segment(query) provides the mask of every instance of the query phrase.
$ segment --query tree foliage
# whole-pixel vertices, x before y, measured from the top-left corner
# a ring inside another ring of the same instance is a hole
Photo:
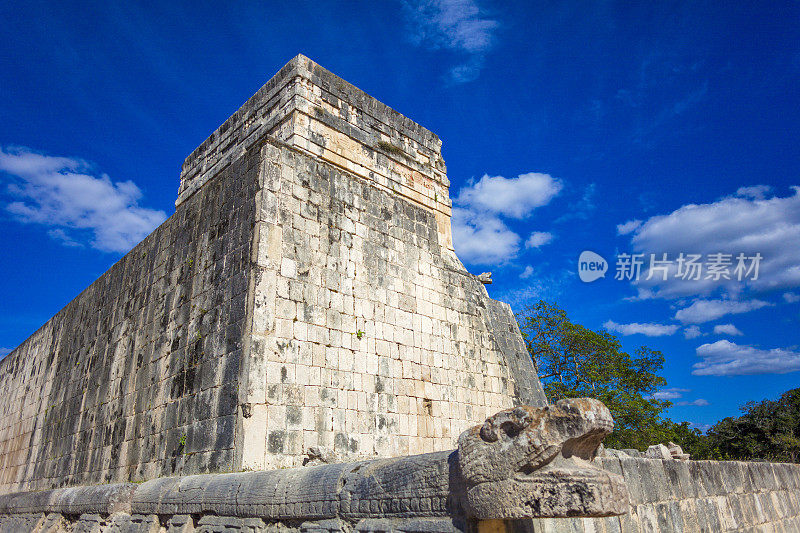
[[[604,441],[610,447],[643,449],[672,435],[661,419],[661,414],[671,403],[654,399],[652,395],[667,382],[659,374],[665,358],[662,353],[642,346],[632,355],[624,351],[618,339],[607,331],[593,331],[570,321],[565,311],[554,304],[540,301],[519,314],[518,319],[529,351],[534,360],[547,397],[551,401],[576,397],[593,397],[604,402],[615,418],[615,432]]]
[[[748,402],[740,408],[743,414],[738,417],[728,417],[719,421],[707,431],[700,454],[704,458],[746,460],[760,459],[772,461],[797,462],[800,457],[800,387],[786,392],[777,400],[766,399],[759,402]]]
[[[618,449],[631,448],[642,450],[653,444],[675,442],[695,459],[764,460],[798,462],[800,458],[800,387],[786,392],[779,399],[745,403],[741,408],[742,416],[722,419],[703,434],[687,422],[678,423],[662,416],[665,409],[671,406],[670,402],[657,400],[652,396],[667,383],[659,374],[663,366],[663,353],[641,346],[632,355],[624,351],[617,337],[604,330],[593,331],[570,321],[566,312],[555,304],[540,301],[518,314],[518,320],[529,351],[534,360],[546,395],[552,403],[562,398],[589,397],[599,399],[609,408],[615,421],[615,431],[603,441],[607,446]]]

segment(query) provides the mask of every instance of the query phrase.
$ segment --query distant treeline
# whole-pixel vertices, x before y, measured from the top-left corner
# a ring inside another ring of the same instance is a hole
[[[714,424],[704,435],[695,430],[690,434],[681,436],[686,443],[680,443],[686,452],[696,459],[747,460],[762,460],[778,462],[797,462],[800,457],[800,387],[785,392],[778,400],[765,399],[759,402],[748,402],[741,407],[742,415],[737,417],[727,417]]]

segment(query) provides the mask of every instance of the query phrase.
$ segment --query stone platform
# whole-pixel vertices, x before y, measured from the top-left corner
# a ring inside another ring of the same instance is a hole
[[[449,184],[437,136],[302,56],[295,57],[185,160],[174,214],[0,363],[0,532],[142,532],[337,531],[626,533],[635,532],[800,531],[800,469],[799,465],[647,459],[610,451],[596,457],[600,442],[613,426],[607,410],[595,400],[568,400],[549,406],[509,305],[489,299],[481,278],[466,271],[452,249]]]
[[[607,516],[623,514],[628,510],[628,495],[622,476],[599,468],[593,460],[601,440],[614,428],[609,411],[595,399],[562,400],[553,406],[538,408],[523,406],[498,413],[460,435],[458,450],[361,462],[328,464],[280,470],[159,478],[139,484],[126,483],[0,495],[0,531],[77,531],[140,532],[241,531],[345,532],[354,531],[462,532],[507,529],[530,517]]]
[[[509,306],[490,299],[481,281],[463,267],[451,248],[448,185],[437,136],[300,55],[291,61],[185,160],[176,213],[0,363],[0,492],[47,489],[75,485],[148,480],[162,476],[300,466],[309,450],[318,448],[343,459],[401,456],[450,449],[460,432],[498,410],[522,404],[545,405],[545,397]]]

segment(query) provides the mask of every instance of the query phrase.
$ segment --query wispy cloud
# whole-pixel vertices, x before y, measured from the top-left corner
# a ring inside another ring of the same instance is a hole
[[[584,188],[580,198],[575,202],[571,203],[567,212],[557,218],[554,222],[559,224],[570,221],[577,220],[584,220],[589,218],[597,207],[596,198],[597,187],[596,183],[590,183]]]
[[[519,275],[520,279],[525,279],[529,278],[533,275],[534,271],[534,269],[531,265],[527,265],[524,269]]]
[[[703,335],[699,327],[695,325],[691,325],[693,326],[686,327],[683,332],[685,339],[693,339]]]
[[[553,240],[553,235],[548,232],[533,232],[525,242],[525,248],[538,248],[545,245],[549,243]]]
[[[632,232],[638,228],[642,224],[642,220],[635,219],[624,223],[616,226],[618,235],[626,235]]]
[[[727,376],[735,375],[776,374],[783,374],[800,370],[800,353],[785,349],[777,348],[767,350],[743,345],[738,345],[727,340],[721,340],[716,342],[702,345],[696,348],[697,356],[703,360],[693,365],[692,375],[699,375]]]
[[[10,348],[0,347],[0,358],[4,357],[13,351],[14,350]]]
[[[683,394],[691,391],[691,389],[672,387],[662,389],[653,394],[650,398],[660,400],[673,400],[677,399],[682,398]]]
[[[691,305],[676,312],[675,318],[685,324],[699,324],[715,320],[725,315],[746,313],[754,310],[773,305],[768,302],[756,299],[744,301],[724,300],[716,299],[718,300],[696,300]]]
[[[744,334],[733,324],[722,324],[714,326],[713,333],[716,334],[722,334],[734,336],[741,336]]]
[[[6,192],[15,199],[6,205],[5,209],[21,222],[41,225],[49,228],[47,235],[67,246],[81,246],[86,239],[93,248],[108,252],[126,252],[167,218],[163,211],[138,207],[143,192],[131,181],[113,182],[107,174],[97,173],[92,165],[81,159],[45,155],[24,147],[7,147],[0,149],[0,175],[7,184]]]
[[[690,326],[683,330],[683,336],[689,339],[695,339],[703,334],[700,330],[700,328],[696,326]]]
[[[453,67],[449,73],[449,79],[456,83],[465,83],[477,78],[483,66],[485,55],[492,47],[495,39],[494,33],[499,26],[498,22],[488,17],[475,0],[410,0],[403,3],[410,22],[411,41],[418,46],[426,46],[433,49],[445,49],[457,52],[464,56],[464,62]]]
[[[783,298],[785,302],[790,303],[794,303],[800,301],[800,295],[797,294],[792,292],[787,292],[782,295]]]
[[[659,276],[639,282],[638,287],[643,297],[678,298],[688,296],[706,296],[719,289],[733,296],[747,290],[760,291],[781,288],[800,287],[800,247],[785,245],[791,242],[800,242],[800,187],[793,187],[791,195],[783,197],[776,196],[766,197],[769,188],[758,186],[739,188],[738,193],[707,204],[687,204],[669,214],[651,217],[633,231],[631,243],[635,251],[648,254],[668,253],[673,260],[681,253],[706,255],[716,253],[733,254],[733,267],[737,264],[735,257],[741,253],[750,258],[757,253],[761,255],[757,279],[752,275],[740,281],[733,275],[717,280],[703,274],[700,280],[689,280],[676,276],[676,262],[665,281]]]
[[[663,131],[704,100],[708,94],[709,84],[707,80],[687,79],[677,71],[681,70],[674,62],[654,54],[642,59],[638,84],[617,90],[615,101],[633,115],[632,141],[643,146],[651,146]],[[665,102],[659,96],[665,85],[674,85],[674,98]]]
[[[639,334],[652,337],[673,335],[679,329],[679,325],[671,325],[652,323],[633,323],[623,324],[617,323],[611,320],[607,320],[603,325],[607,330],[618,333],[624,336]]]
[[[540,273],[532,277],[524,284],[493,296],[509,304],[515,310],[519,310],[539,300],[556,301],[572,282],[575,276],[574,271],[566,269],[552,270],[545,268],[539,272],[549,272],[546,274]]]
[[[685,393],[691,392],[691,389],[673,387],[661,389],[648,398],[659,400],[664,400],[671,401],[683,398]],[[706,406],[711,404],[703,398],[699,398],[691,401],[687,400],[677,401],[673,403],[678,406]]]
[[[60,228],[56,228],[47,231],[48,236],[57,241],[61,242],[64,246],[71,247],[83,247],[83,244],[75,240],[67,234],[64,230]]]
[[[702,398],[697,399],[692,401],[680,401],[675,403],[675,405],[682,406],[707,406],[711,404],[707,400]]]

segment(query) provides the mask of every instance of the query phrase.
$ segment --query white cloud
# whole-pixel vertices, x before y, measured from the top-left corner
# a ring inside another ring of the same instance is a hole
[[[46,231],[48,235],[55,240],[60,241],[64,246],[73,247],[83,247],[83,244],[75,240],[67,234],[62,228],[57,228]]]
[[[403,4],[411,23],[411,40],[414,44],[427,46],[434,49],[446,49],[464,53],[467,57],[465,62],[452,68],[450,72],[451,81],[458,83],[471,81],[477,78],[483,65],[484,55],[493,47],[495,30],[499,27],[499,23],[485,16],[475,0],[411,0]]]
[[[653,394],[650,398],[660,400],[672,400],[682,398],[683,393],[690,392],[690,389],[672,387],[662,389]]]
[[[558,194],[562,186],[560,181],[546,174],[528,173],[515,178],[509,179],[499,176],[492,177],[485,175],[478,181],[461,188],[454,202],[452,221],[454,247],[459,256],[468,262],[478,264],[500,264],[518,255],[522,238],[507,226],[501,217],[507,217],[519,219],[529,216],[538,207],[546,205]],[[552,237],[549,233],[537,232],[531,236],[534,244],[543,245],[547,236]]]
[[[712,426],[711,424],[703,423],[699,423],[689,422],[690,426],[697,429],[702,433],[706,433]]]
[[[629,221],[622,224],[619,224],[616,226],[618,235],[626,235],[632,232],[641,226],[642,221],[638,219],[634,219]]]
[[[552,234],[548,232],[533,232],[525,242],[525,248],[538,248],[551,242],[553,238]]]
[[[603,325],[607,330],[617,332],[624,336],[636,334],[640,334],[651,337],[672,335],[678,330],[679,326],[675,325],[669,325],[653,323],[636,323],[620,324],[608,319]]]
[[[631,243],[635,252],[647,254],[655,253],[658,259],[662,253],[668,253],[668,259],[676,259],[679,253],[704,255],[718,253],[733,254],[733,266],[737,265],[735,256],[742,253],[749,257],[761,253],[758,279],[737,280],[735,276],[728,280],[706,279],[705,272],[700,280],[690,281],[675,277],[676,270],[674,262],[666,282],[658,274],[650,280],[641,280],[638,285],[642,297],[675,298],[694,295],[708,296],[717,289],[734,296],[748,289],[758,291],[780,288],[800,287],[800,247],[785,244],[800,241],[800,187],[793,187],[791,195],[784,197],[763,197],[769,190],[760,186],[739,189],[739,195],[726,197],[711,203],[685,205],[669,214],[651,217],[633,231]]]
[[[452,227],[454,248],[460,258],[475,264],[500,264],[514,257],[518,252],[521,238],[504,224],[498,217],[488,214],[476,213],[467,209],[453,208]]]
[[[741,336],[744,334],[733,324],[723,324],[714,326],[713,333],[716,334],[724,334],[734,336]]]
[[[755,299],[747,301],[723,300],[717,299],[715,300],[696,300],[691,305],[676,312],[675,318],[685,324],[697,324],[712,321],[729,314],[739,314],[773,305],[767,302]]]
[[[736,196],[753,199],[763,200],[768,193],[771,192],[771,187],[767,185],[755,185],[757,186],[740,187],[736,192]]]
[[[669,388],[661,389],[648,398],[659,400],[666,400],[670,401],[679,399],[683,397],[684,393],[691,392],[691,389],[673,387]],[[674,402],[676,406],[706,406],[711,404],[707,400],[700,398],[690,401],[686,400],[682,401]]]
[[[4,357],[13,351],[13,349],[9,348],[0,347],[0,357]]]
[[[676,402],[675,405],[680,406],[707,406],[711,403],[704,399],[700,398],[692,401],[684,401]]]
[[[782,374],[800,370],[800,353],[778,348],[766,350],[748,346],[738,345],[727,340],[721,340],[716,342],[702,345],[696,348],[696,354],[704,360],[693,365],[692,375],[705,375],[722,376],[727,375]]]
[[[800,295],[797,294],[792,292],[787,292],[782,295],[782,296],[784,300],[788,303],[794,303],[800,301]]]
[[[50,227],[48,235],[68,246],[81,246],[81,233],[89,232],[93,235],[89,243],[93,248],[110,252],[126,252],[166,219],[165,212],[139,207],[138,200],[143,196],[140,190],[132,181],[114,182],[105,174],[97,175],[90,164],[80,159],[44,155],[22,147],[0,148],[0,172],[7,173],[7,193],[18,199],[6,205],[6,210],[22,222],[39,224]]]
[[[519,276],[522,279],[526,279],[532,276],[534,272],[534,268],[530,265],[527,265],[523,271]]]
[[[415,17],[418,25],[412,39],[419,44],[427,44],[434,47],[440,47],[474,53],[485,52],[491,47],[493,39],[492,33],[498,26],[497,21],[482,18],[480,9],[474,0],[427,0],[416,2],[407,2],[406,6]]]
[[[685,339],[691,339],[696,338],[703,335],[699,327],[695,325],[684,328],[684,334]]]
[[[563,186],[561,182],[547,174],[533,172],[520,175],[516,178],[506,178],[502,176],[492,176],[484,175],[479,181],[461,189],[456,199],[459,205],[468,206],[474,210],[519,219],[527,217],[537,208],[548,204],[561,190]]]

